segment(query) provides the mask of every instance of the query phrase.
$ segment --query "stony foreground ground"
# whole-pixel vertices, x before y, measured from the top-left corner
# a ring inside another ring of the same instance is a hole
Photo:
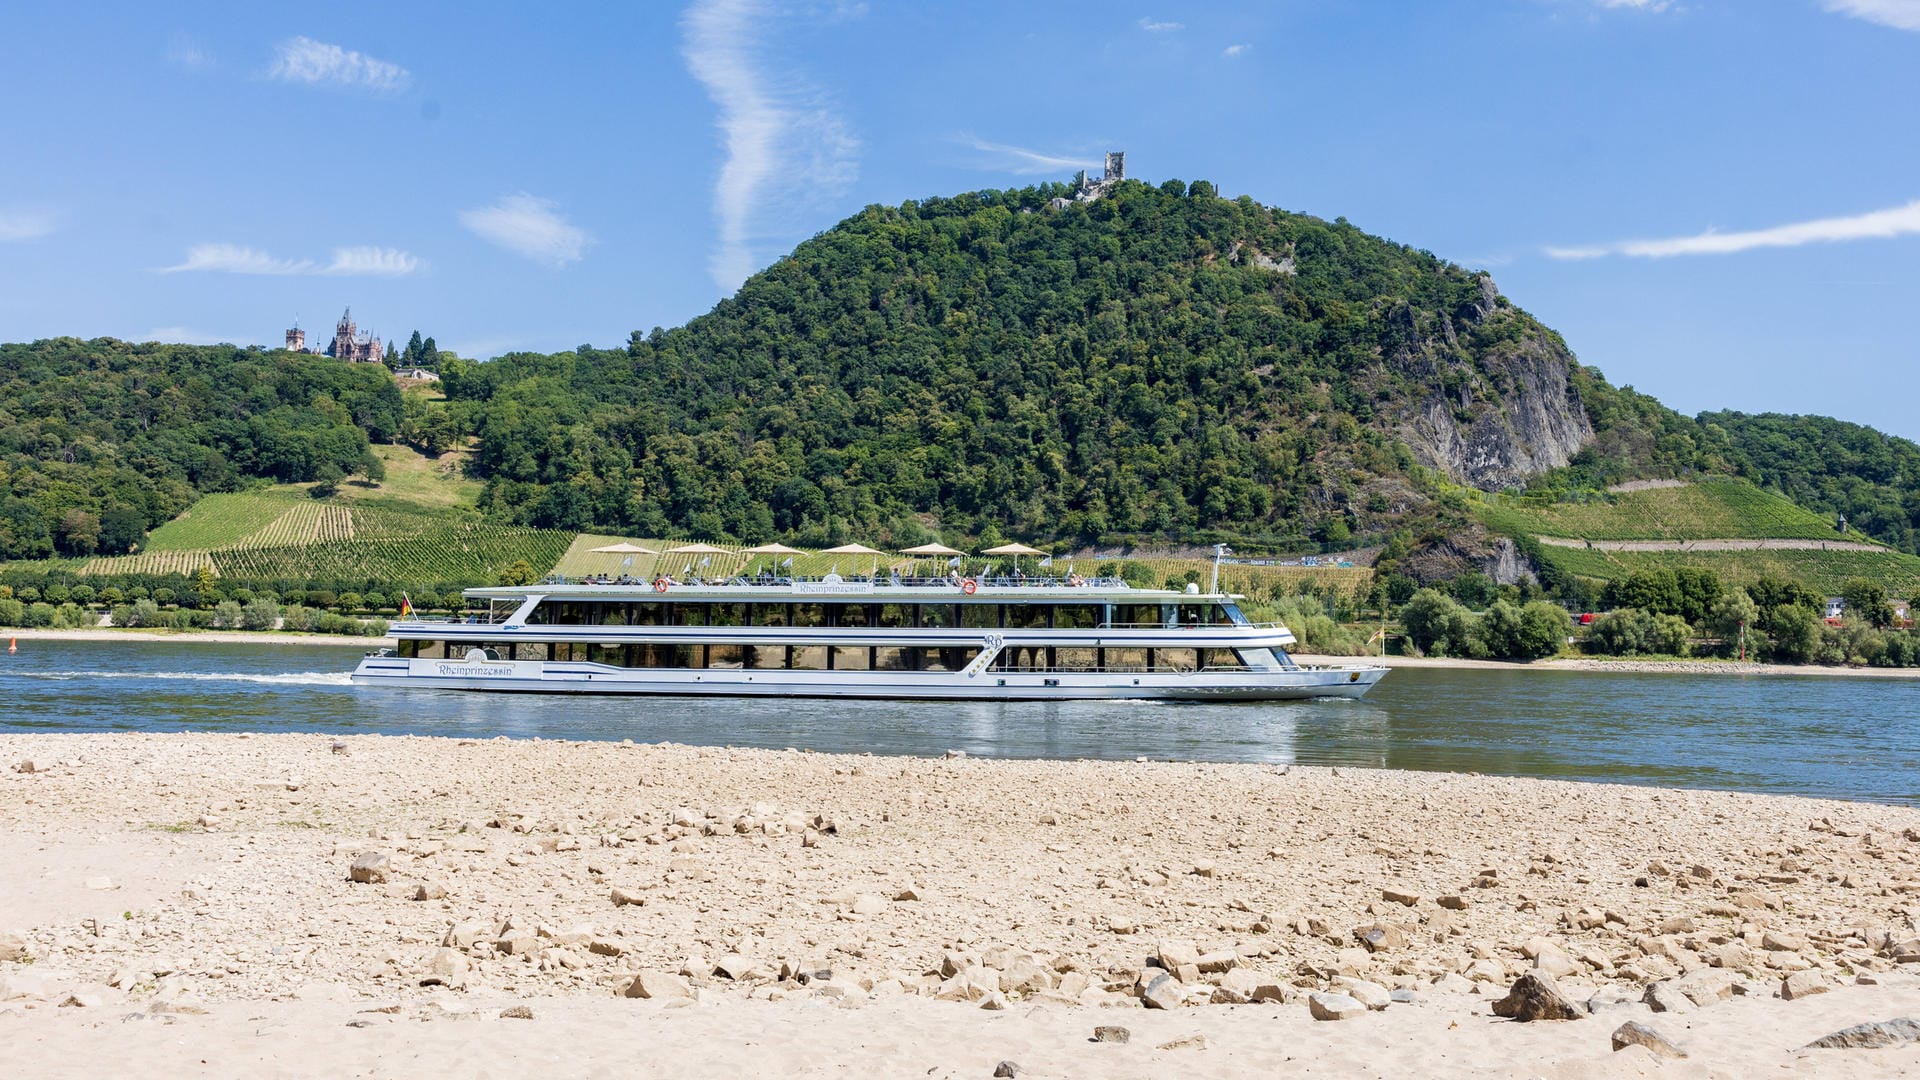
[[[211,1075],[516,1075],[514,1049],[594,1071],[602,1060],[696,1074],[901,1075],[991,1076],[999,1057],[1026,1056],[1017,1075],[1230,1075],[1283,1068],[1306,1075],[1747,1075],[1759,1068],[1816,1076],[1920,1072],[1920,1048],[1798,1050],[1834,1029],[1920,1012],[1920,810],[1878,805],[1471,776],[1238,765],[901,759],[628,744],[275,735],[4,735],[0,750],[0,1073],[80,1076],[184,1053]],[[1491,1006],[1531,972],[1578,1009],[1575,1022],[1493,1020]],[[1608,1036],[1628,1020],[1647,1024],[1692,1056],[1667,1059],[1640,1045],[1615,1053]],[[1097,1025],[1132,1029],[1126,1045],[1089,1043]]]

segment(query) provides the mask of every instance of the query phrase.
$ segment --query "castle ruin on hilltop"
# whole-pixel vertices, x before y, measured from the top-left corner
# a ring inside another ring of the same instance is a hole
[[[383,363],[385,350],[382,340],[373,333],[361,334],[351,317],[350,308],[347,308],[337,323],[335,336],[328,351],[335,357],[350,362]],[[306,331],[296,325],[285,332],[285,349],[294,352],[309,352],[306,343]]]
[[[1103,176],[1096,181],[1089,170],[1081,170],[1075,177],[1075,193],[1073,199],[1057,198],[1048,201],[1052,209],[1062,209],[1074,202],[1089,202],[1109,193],[1125,178],[1125,151],[1110,151],[1105,154]]]

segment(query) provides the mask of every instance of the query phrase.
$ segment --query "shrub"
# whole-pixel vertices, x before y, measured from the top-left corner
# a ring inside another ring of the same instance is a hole
[[[0,626],[8,626],[17,627],[24,624],[26,605],[19,600],[9,597],[0,599]]]
[[[242,618],[242,606],[235,600],[226,600],[217,604],[210,616],[209,623],[214,629],[239,629]]]
[[[273,628],[281,617],[281,606],[270,599],[260,598],[248,603],[241,612],[240,626],[248,630],[268,630]]]
[[[24,625],[33,628],[47,628],[53,625],[57,611],[52,605],[44,602],[35,602],[27,605],[25,616]]]
[[[309,632],[313,630],[317,614],[312,609],[296,604],[285,608],[282,620],[282,629],[299,632]]]
[[[1400,617],[1409,639],[1421,652],[1439,656],[1466,656],[1484,655],[1486,650],[1480,639],[1475,618],[1454,599],[1434,588],[1425,588],[1417,591],[1401,611]]]

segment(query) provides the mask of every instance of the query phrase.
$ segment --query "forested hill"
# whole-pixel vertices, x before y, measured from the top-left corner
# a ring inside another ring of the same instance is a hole
[[[134,345],[110,339],[87,341],[65,338],[0,346],[0,560],[123,552],[144,540],[146,530],[176,516],[201,494],[236,488],[255,480],[306,481],[368,469],[369,440],[390,441],[401,422],[401,397],[390,374],[378,365],[350,365],[327,358],[222,346]]]
[[[1212,535],[1277,542],[1370,533],[1403,520],[1427,500],[1416,465],[1479,487],[1502,487],[1562,464],[1592,436],[1568,352],[1558,336],[1499,296],[1490,279],[1350,226],[1217,197],[1209,184],[1128,182],[1093,202],[1049,203],[1070,193],[1062,184],[870,208],[809,241],[687,327],[635,336],[627,350],[515,356],[445,371],[449,397],[476,403],[489,505],[527,523],[738,537],[914,539],[927,527],[1085,542]]]

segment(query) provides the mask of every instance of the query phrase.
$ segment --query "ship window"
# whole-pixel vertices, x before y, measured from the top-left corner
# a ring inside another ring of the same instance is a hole
[[[909,649],[915,656],[916,669],[931,672],[952,672],[962,670],[977,657],[979,650],[975,648],[943,647]]]
[[[792,646],[790,666],[792,670],[822,670],[826,669],[827,646]]]
[[[921,604],[918,610],[919,626],[931,628],[950,628],[957,625],[955,606],[950,604]]]
[[[1160,605],[1148,604],[1132,604],[1128,605],[1115,605],[1113,623],[1120,625],[1159,626],[1163,621]]]
[[[845,627],[865,627],[871,625],[869,607],[863,603],[843,603],[829,606],[829,611],[838,617],[834,625]]]
[[[1056,628],[1071,629],[1087,629],[1095,627],[1100,620],[1100,608],[1090,605],[1062,605],[1055,609],[1054,624]]]
[[[544,661],[548,659],[549,646],[545,643],[539,642],[516,642],[513,647],[513,659],[519,661]]]
[[[745,666],[754,669],[781,669],[787,667],[787,649],[783,646],[762,646],[745,646]]]
[[[1223,621],[1227,624],[1238,625],[1249,625],[1250,621],[1241,611],[1236,604],[1228,603],[1220,606],[1218,610],[1223,619],[1216,619],[1216,621]]]
[[[1031,605],[1011,604],[1006,606],[1006,616],[1005,627],[1012,629],[1035,629],[1048,627],[1049,606],[1035,604]]]
[[[1181,672],[1195,671],[1199,665],[1195,648],[1162,648],[1155,650],[1155,665],[1157,669]]]
[[[878,625],[882,627],[913,627],[914,610],[911,604],[887,603],[879,605]]]
[[[1211,669],[1245,670],[1246,664],[1233,649],[1201,649],[1203,667]]]
[[[739,626],[746,625],[744,604],[737,602],[720,602],[710,605],[710,625],[721,626]]]
[[[707,625],[707,604],[696,602],[673,604],[673,615],[674,625],[691,626],[702,626]]]
[[[543,625],[549,622],[549,611],[552,601],[543,601],[530,612],[526,620],[526,625]]]
[[[627,605],[621,603],[603,602],[595,605],[597,617],[595,621],[600,625],[627,625],[629,621],[626,612]]]
[[[669,624],[669,613],[667,605],[657,601],[647,601],[632,605],[633,611],[630,624],[637,626],[656,626]]]
[[[790,606],[783,603],[757,603],[752,605],[752,624],[758,626],[784,627],[790,625]]]
[[[792,605],[792,627],[815,627],[825,625],[825,614],[824,605],[818,602],[800,602]]]
[[[410,639],[403,639],[397,643],[396,654],[403,658],[414,658],[417,654],[417,643]]]
[[[995,628],[999,627],[998,614],[998,605],[983,603],[965,603],[959,605],[961,613],[961,625],[967,628]]]
[[[1056,650],[1056,661],[1054,666],[1062,670],[1077,671],[1095,671],[1097,664],[1096,650],[1091,648],[1061,647]]]
[[[835,670],[867,670],[870,663],[870,650],[866,647],[832,646],[831,667]]]
[[[562,642],[553,644],[553,653],[552,660],[560,662],[568,662],[585,659],[585,646],[572,643]]]
[[[1207,621],[1207,617],[1209,605],[1182,604],[1177,607],[1177,615],[1178,623],[1183,626],[1197,626]]]
[[[730,644],[715,644],[707,646],[707,668],[739,668],[744,667],[743,646]]]
[[[593,663],[611,666],[626,666],[625,646],[617,644],[595,643],[588,647],[588,660]]]
[[[1138,648],[1107,648],[1106,653],[1108,671],[1141,671],[1146,670],[1147,661],[1146,650]]]
[[[874,670],[911,670],[918,650],[888,647],[874,649],[873,666]]]

